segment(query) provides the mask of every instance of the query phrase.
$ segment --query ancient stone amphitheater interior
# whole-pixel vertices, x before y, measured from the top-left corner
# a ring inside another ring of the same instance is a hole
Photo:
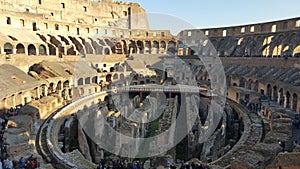
[[[97,168],[148,168],[178,168],[199,167],[217,169],[300,169],[300,131],[299,127],[300,109],[300,17],[263,23],[218,28],[182,30],[178,35],[171,34],[170,30],[150,30],[146,12],[138,2],[118,2],[110,0],[95,1],[85,0],[2,0],[0,4],[0,103],[1,128],[0,137],[1,162],[0,168],[70,168],[92,169]],[[147,142],[138,138],[154,138]],[[135,140],[134,144],[126,139],[127,137]],[[164,137],[156,138],[163,133]]]

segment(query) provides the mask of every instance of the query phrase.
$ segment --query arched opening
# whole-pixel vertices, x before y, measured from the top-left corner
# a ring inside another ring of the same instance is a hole
[[[253,83],[252,79],[249,79],[247,85],[247,89],[252,90],[252,83]]]
[[[266,95],[269,100],[271,100],[272,94],[272,89],[270,84],[268,84],[267,87],[267,94]]]
[[[124,74],[120,74],[120,80],[124,80],[125,76],[124,78]]]
[[[50,83],[49,87],[48,88],[48,93],[50,94],[54,92],[54,83]]]
[[[297,105],[298,97],[296,93],[293,94],[292,103],[292,111],[297,111]]]
[[[79,80],[77,82],[78,86],[83,85],[83,78],[79,78],[81,79],[77,79]]]
[[[163,53],[165,52],[166,48],[166,42],[165,41],[161,41],[160,46],[160,52]]]
[[[56,55],[56,50],[55,46],[54,46],[50,44],[48,44],[49,50],[49,55]]]
[[[39,48],[39,55],[46,55],[47,54],[46,49],[47,48],[43,45],[40,45]]]
[[[9,43],[5,43],[4,46],[4,52],[7,54],[12,54],[13,52],[13,48],[12,44]]]
[[[110,55],[110,51],[109,48],[105,48],[104,51],[105,56],[106,55]]]
[[[57,84],[56,91],[61,91],[62,89],[62,82],[60,80]]]
[[[88,78],[85,78],[85,84],[90,84],[91,82],[90,81],[90,77],[86,77]]]
[[[245,86],[245,79],[243,78],[241,78],[239,82],[239,87],[240,87],[244,88]]]
[[[273,89],[273,100],[276,101],[278,100],[278,95],[277,86],[274,86]]]
[[[69,81],[67,79],[63,84],[63,88],[66,89],[64,88],[69,88],[70,86],[69,85]]]
[[[137,41],[137,45],[139,54],[143,54],[144,52],[144,45],[142,41]]]
[[[285,101],[283,93],[283,89],[281,88],[279,91],[279,103],[278,101],[279,105],[283,105],[282,106],[284,105],[284,101]]]
[[[135,54],[137,53],[137,47],[135,41],[131,41],[129,45],[129,49],[130,53]]]
[[[113,77],[114,80],[117,80],[118,78],[118,74],[114,74]]]
[[[290,101],[291,99],[290,98],[291,96],[289,91],[287,91],[286,94],[286,103],[285,108],[290,109],[288,108],[292,108],[290,106]]]
[[[36,55],[36,49],[34,45],[30,44],[28,47],[28,55]]]
[[[97,76],[96,76],[92,78],[92,83],[97,84],[97,78],[98,80]]]
[[[25,54],[25,48],[23,44],[19,43],[18,45],[17,43],[16,49],[17,49],[16,53],[19,54]]]
[[[153,43],[152,52],[151,53],[157,54],[159,51],[159,42],[158,41],[154,41]]]
[[[123,54],[123,52],[122,43],[120,42],[116,42],[116,43],[114,47],[115,49],[115,53],[118,54]]]
[[[111,82],[112,80],[112,75],[108,74],[106,77],[106,82]]]
[[[168,43],[168,47],[167,52],[171,54],[175,54],[176,48],[176,43],[174,41],[171,41]]]

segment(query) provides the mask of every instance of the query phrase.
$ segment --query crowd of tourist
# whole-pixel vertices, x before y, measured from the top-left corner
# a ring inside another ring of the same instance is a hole
[[[23,158],[25,157],[21,157],[19,160],[19,168],[22,169],[33,169],[38,168],[39,164],[36,157],[32,157],[34,156],[32,154],[29,158],[25,159]]]
[[[200,163],[202,164],[193,162],[191,164],[187,163],[182,163],[179,169],[209,169],[209,166],[205,163]],[[176,169],[176,166],[174,165],[172,165],[168,168],[172,169]]]
[[[141,161],[135,161],[119,160],[103,159],[102,158],[97,167],[97,169],[141,169],[143,168],[141,163],[139,162]],[[197,163],[194,162],[190,163],[184,163],[177,165],[173,164],[169,165],[169,169],[209,169],[209,166],[205,163]]]
[[[133,162],[125,160],[113,160],[105,159],[101,159],[101,160],[98,165],[97,168],[98,169],[140,169],[142,168],[139,161],[135,161]]]

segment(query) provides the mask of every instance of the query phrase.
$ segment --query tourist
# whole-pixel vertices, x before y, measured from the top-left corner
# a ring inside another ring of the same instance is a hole
[[[19,160],[19,167],[22,169],[26,168],[25,167],[25,161],[22,156]]]

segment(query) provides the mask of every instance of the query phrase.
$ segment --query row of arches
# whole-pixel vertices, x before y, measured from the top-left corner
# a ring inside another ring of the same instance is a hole
[[[261,93],[261,94],[266,96],[268,100],[274,101],[278,103],[280,105],[288,109],[290,109],[293,111],[298,111],[298,97],[297,93],[291,93],[290,91],[276,85],[267,84],[266,87],[262,87],[264,86],[263,84],[259,84],[259,81],[257,80],[250,79],[246,80],[245,78],[240,78],[238,84],[235,82],[232,83],[232,86],[236,86],[248,89],[256,92],[260,92]]]
[[[73,94],[72,92],[71,85],[69,80],[65,80],[65,81],[52,82],[48,84],[42,84],[32,89],[25,90],[18,93],[13,94],[2,99],[0,103],[0,109],[3,110],[8,109],[13,107],[22,106],[34,100],[37,100],[43,97],[48,96],[52,94],[57,94],[66,100],[71,99]],[[59,103],[61,103],[61,100],[59,100]]]
[[[152,41],[146,40],[144,41],[140,40],[136,41],[130,40],[128,46],[127,45],[126,40],[125,42],[124,40],[119,43],[119,49],[123,49],[123,53],[126,54],[126,53],[133,54],[153,54],[166,53],[170,53],[175,54],[177,48],[177,44],[175,41],[171,41],[167,42],[165,41]]]
[[[26,45],[27,46],[23,45],[25,44],[19,43],[15,45],[14,45],[10,43],[5,43],[3,47],[3,52],[8,55],[11,54],[18,54],[35,55],[47,55],[47,49],[45,45],[41,44],[37,46],[32,44]]]
[[[156,54],[175,53],[177,46],[177,42],[173,40],[168,41],[164,40],[124,40],[126,39],[120,40],[112,39],[104,38],[106,39],[94,38],[88,38],[68,36],[57,35],[47,35],[37,34],[45,43],[47,43],[56,49],[56,51],[52,52],[49,45],[50,54],[55,52],[66,55],[75,55],[79,54],[83,55],[90,54],[102,55],[119,54]]]
[[[268,99],[275,101],[280,105],[284,106],[285,108],[290,109],[293,111],[297,111],[297,108],[298,96],[296,93],[292,93],[288,90],[284,90],[284,89],[277,86],[276,85],[272,86],[271,84],[267,84],[266,97],[267,95]]]
[[[220,56],[240,56],[257,57],[257,56],[274,57],[288,56],[299,57],[300,55],[300,41],[296,38],[300,34],[297,32],[287,32],[285,33],[278,33],[270,35],[253,35],[225,37],[215,38],[211,38],[211,42],[217,51]],[[202,45],[205,49],[207,43],[203,43]]]

